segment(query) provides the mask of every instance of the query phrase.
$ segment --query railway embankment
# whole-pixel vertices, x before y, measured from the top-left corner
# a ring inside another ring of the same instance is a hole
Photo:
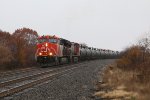
[[[115,62],[114,64],[107,66],[99,76],[103,78],[100,78],[98,84],[97,82],[96,92],[94,93],[94,97],[97,98],[102,98],[110,100],[150,100],[150,66],[149,68],[150,62],[150,55],[148,50],[147,52],[146,48],[144,52],[143,50],[144,49],[138,46],[134,46],[125,50],[120,59]]]
[[[101,71],[105,66],[114,62],[116,60],[110,60],[106,59],[108,60],[98,60],[88,61],[71,66],[70,65],[70,70],[66,72],[61,74],[60,76],[54,77],[37,85],[31,87],[22,91],[9,96],[7,96],[1,99],[8,100],[95,100],[92,95],[93,95],[98,78],[98,76]],[[77,68],[72,68],[73,66]]]

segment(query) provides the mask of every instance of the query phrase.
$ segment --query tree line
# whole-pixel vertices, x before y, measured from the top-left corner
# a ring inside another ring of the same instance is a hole
[[[119,60],[117,62],[117,66],[118,68],[123,70],[124,71],[133,71],[131,72],[138,74],[136,75],[132,75],[137,77],[139,77],[135,79],[139,79],[140,82],[144,82],[149,83],[150,81],[150,35],[147,37],[143,38],[139,40],[137,44],[130,47],[124,50],[121,55]],[[135,78],[134,76],[133,78]]]
[[[38,33],[34,30],[27,28],[21,28],[16,30],[12,33],[11,33],[0,30],[0,69],[12,69],[18,67],[26,67],[33,66],[35,63],[34,56],[36,48],[36,43],[38,35]]]

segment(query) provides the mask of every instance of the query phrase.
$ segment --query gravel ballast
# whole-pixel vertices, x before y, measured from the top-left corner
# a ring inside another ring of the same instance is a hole
[[[98,75],[105,66],[114,62],[114,60],[97,60],[93,61],[87,62],[85,64],[80,66],[77,68],[72,70],[68,73],[64,74],[61,76],[47,82],[41,84],[32,88],[28,89],[25,90],[17,94],[15,94],[11,96],[3,98],[5,100],[94,100],[96,99],[92,98],[92,93],[93,95],[96,84],[99,79],[99,75]]]

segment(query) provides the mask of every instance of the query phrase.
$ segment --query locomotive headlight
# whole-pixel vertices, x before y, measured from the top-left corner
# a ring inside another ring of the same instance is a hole
[[[48,54],[51,56],[54,54],[51,52]]]
[[[42,53],[39,53],[39,55],[42,55]]]
[[[48,44],[48,43],[45,44],[47,48]]]

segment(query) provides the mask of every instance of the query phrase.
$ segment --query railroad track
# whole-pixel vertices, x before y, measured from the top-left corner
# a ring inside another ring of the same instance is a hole
[[[0,73],[1,74],[0,77],[5,77],[17,74],[29,72],[33,70],[36,70],[38,68],[32,67],[31,68],[27,68],[19,69],[11,71],[3,72]]]
[[[65,65],[64,67],[60,67],[55,69],[45,70],[47,71],[42,71],[38,73],[29,75],[22,77],[6,81],[1,82],[0,85],[0,98],[1,98],[17,93],[26,89],[34,86],[44,82],[50,80],[54,78],[62,75],[65,74],[70,71],[74,69],[79,67],[80,66],[84,65],[87,62],[82,62],[84,63],[79,63],[71,65]]]
[[[7,81],[14,79],[19,79],[21,77],[27,76],[34,73],[34,74],[44,71],[42,72],[52,69],[58,69],[54,67],[40,68],[38,68],[34,67],[36,68],[31,68],[31,70],[27,69],[29,70],[24,70],[22,71],[21,69],[20,73],[18,69],[16,73],[16,70],[13,74],[13,72],[9,73],[4,74],[6,75],[1,75],[0,78],[0,86],[2,82]]]

